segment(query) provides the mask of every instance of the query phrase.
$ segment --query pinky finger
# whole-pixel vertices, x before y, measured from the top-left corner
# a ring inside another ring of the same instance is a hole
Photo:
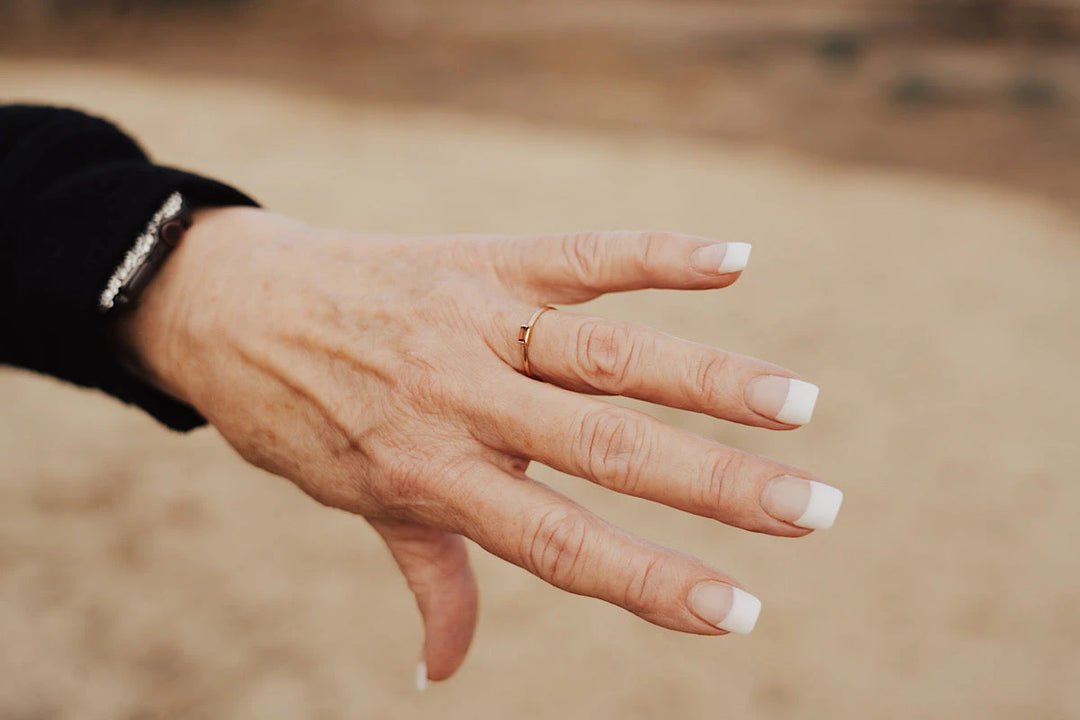
[[[717,635],[724,632],[747,633],[753,629],[760,611],[760,600],[738,587],[731,578],[694,558],[648,543],[606,522],[545,485],[524,477],[518,479],[487,465],[477,478],[485,492],[472,493],[468,505],[460,508],[465,526],[454,530],[469,537],[490,552],[525,569],[562,590],[611,602],[657,625],[682,632]]]

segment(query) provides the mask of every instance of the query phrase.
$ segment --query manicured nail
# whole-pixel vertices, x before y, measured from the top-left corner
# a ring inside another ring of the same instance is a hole
[[[428,685],[428,678],[426,662],[422,659],[417,666],[415,676],[415,686],[418,693],[423,693],[426,689]]]
[[[782,476],[769,481],[762,494],[761,501],[762,508],[771,516],[779,520],[807,529],[827,529],[833,526],[843,501],[843,493],[838,489],[816,481],[790,476]]]
[[[752,247],[750,244],[741,242],[732,242],[711,245],[700,248],[691,255],[691,263],[694,269],[700,272],[712,274],[726,274],[738,272],[744,270],[747,266]]]
[[[691,611],[702,620],[723,630],[738,634],[748,634],[753,630],[761,610],[761,603],[758,598],[736,587],[713,581],[698,583],[691,591],[688,598],[688,604]]]
[[[803,425],[810,421],[820,391],[816,385],[800,380],[774,376],[760,376],[749,384],[746,391],[746,402],[751,409],[764,416],[772,418],[780,422],[793,425]]]

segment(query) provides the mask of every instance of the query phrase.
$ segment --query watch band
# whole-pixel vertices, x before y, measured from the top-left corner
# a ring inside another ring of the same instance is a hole
[[[191,225],[190,207],[181,193],[175,191],[154,215],[143,232],[110,277],[99,299],[98,308],[101,313],[108,313],[116,308],[132,305]]]

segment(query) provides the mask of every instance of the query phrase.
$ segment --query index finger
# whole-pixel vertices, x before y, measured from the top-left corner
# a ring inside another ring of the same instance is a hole
[[[681,289],[705,289],[725,287],[735,282],[748,262],[751,246],[744,242],[722,242],[685,234],[645,231],[615,231],[574,233],[507,241],[503,246],[498,265],[500,274],[506,276],[512,289],[528,288],[531,297],[541,303],[579,303],[606,293],[652,288]]]

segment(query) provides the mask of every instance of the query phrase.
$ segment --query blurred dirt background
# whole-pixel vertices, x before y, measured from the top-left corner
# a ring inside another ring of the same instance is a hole
[[[477,641],[461,676],[418,697],[411,682],[422,635],[411,598],[374,533],[358,519],[317,506],[284,482],[248,468],[209,430],[178,437],[101,396],[8,369],[0,377],[0,718],[834,718],[903,717],[1080,719],[1080,501],[1076,371],[1080,361],[1080,11],[1076,2],[493,2],[154,2],[0,0],[0,98],[71,103],[117,118],[163,160],[231,181],[281,212],[354,231],[527,233],[588,228],[667,228],[756,244],[751,267],[735,288],[705,295],[654,292],[603,299],[594,310],[788,365],[823,387],[815,422],[796,433],[770,434],[654,407],[656,415],[711,437],[812,468],[848,493],[837,528],[797,542],[751,535],[610,493],[539,468],[537,474],[627,529],[721,564],[766,603],[758,629],[749,638],[696,638],[667,633],[603,604],[561,593],[476,551],[484,607]]]

